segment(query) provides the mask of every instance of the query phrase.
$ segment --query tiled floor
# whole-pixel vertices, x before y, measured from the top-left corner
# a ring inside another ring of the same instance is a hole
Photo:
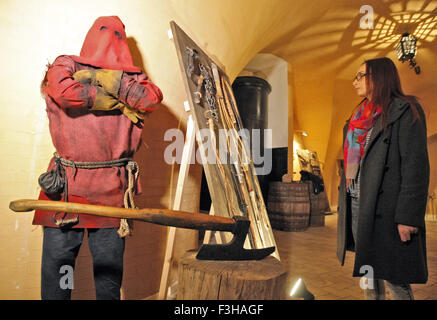
[[[363,294],[359,284],[360,278],[352,278],[352,272],[354,256],[352,252],[347,252],[345,264],[342,268],[336,257],[337,225],[337,214],[326,216],[325,227],[312,227],[303,232],[288,232],[273,230],[281,259],[288,271],[287,287],[291,289],[292,285],[299,277],[303,279],[309,291],[313,293],[316,299],[321,300],[363,300]],[[427,226],[427,246],[429,278],[426,285],[412,284],[415,300],[437,300],[437,221],[428,221]]]

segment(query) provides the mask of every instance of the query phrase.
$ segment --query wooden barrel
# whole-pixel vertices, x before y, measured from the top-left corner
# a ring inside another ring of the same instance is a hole
[[[325,191],[315,194],[313,191],[312,181],[308,181],[309,185],[309,189],[310,207],[311,207],[310,212],[310,227],[319,227],[325,225],[325,213],[327,205],[326,196]]]
[[[310,209],[309,184],[305,182],[271,182],[269,186],[269,190],[267,208],[268,214],[272,228],[285,231],[304,231],[309,227]]]

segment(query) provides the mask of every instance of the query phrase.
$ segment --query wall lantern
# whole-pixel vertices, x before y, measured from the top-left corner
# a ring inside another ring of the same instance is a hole
[[[396,52],[399,60],[403,63],[406,61],[409,61],[410,67],[414,69],[416,74],[420,74],[421,70],[414,59],[416,55],[417,51],[417,38],[416,38],[408,33],[404,33],[401,38],[400,42],[396,47]]]

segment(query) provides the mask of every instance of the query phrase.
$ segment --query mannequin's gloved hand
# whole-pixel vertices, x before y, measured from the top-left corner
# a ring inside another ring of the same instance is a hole
[[[97,87],[97,92],[93,106],[92,105],[91,110],[99,110],[108,111],[116,109],[120,109],[125,116],[130,119],[133,123],[137,123],[139,119],[144,119],[144,113],[140,112],[139,110],[135,110],[129,107],[121,102],[105,91],[101,87]]]
[[[137,123],[139,119],[143,120],[146,113],[141,112],[124,105],[124,107],[122,110],[123,114],[130,119],[133,123]]]
[[[105,91],[102,87],[98,86],[96,86],[97,90],[93,106],[89,109],[94,110],[109,111],[117,109],[121,109],[125,107],[126,106],[115,97]]]
[[[96,86],[97,90],[93,106],[89,109],[93,110],[108,111],[118,109],[122,111],[124,115],[130,119],[133,123],[137,123],[139,119],[144,119],[144,113],[130,108],[118,100],[118,96],[120,88],[120,81],[124,71],[118,70],[98,69],[96,70],[81,70],[73,74],[73,78],[82,84],[88,84]]]
[[[83,84],[89,84],[101,87],[109,94],[117,98],[118,98],[120,87],[121,78],[123,74],[122,70],[96,69],[94,70],[80,70],[73,74],[73,78],[77,81]]]

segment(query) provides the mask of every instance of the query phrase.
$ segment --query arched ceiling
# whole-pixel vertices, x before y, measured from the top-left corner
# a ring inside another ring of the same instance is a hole
[[[437,117],[430,112],[437,98],[436,92],[437,82],[435,75],[437,71],[437,0],[369,0],[364,2],[356,0],[336,0],[329,3],[324,3],[325,7],[315,14],[307,13],[300,14],[300,23],[279,35],[261,51],[274,54],[289,62],[291,66],[290,80],[293,84],[295,123],[298,128],[309,133],[308,137],[303,137],[306,148],[317,152],[321,161],[332,168],[340,151],[342,126],[359,99],[352,88],[351,83],[358,67],[366,59],[384,56],[390,57],[398,66],[405,92],[419,96],[428,112],[428,126],[429,136],[437,131]],[[418,53],[416,59],[423,71],[418,76],[409,68],[408,63],[403,64],[398,61],[394,50],[402,34],[407,31],[418,37]],[[360,23],[367,12],[360,13],[360,9],[364,4],[372,7],[374,12],[373,29],[360,29]],[[293,6],[290,0],[290,13]]]
[[[364,2],[357,0],[337,0],[331,2],[322,16],[312,15],[307,17],[302,24],[279,37],[263,50],[278,55],[294,64],[312,61],[331,61],[319,66],[323,70],[343,70],[338,76],[347,79],[351,78],[346,69],[351,65],[355,67],[354,62],[358,59],[369,56],[384,56],[392,53],[403,32],[409,32],[413,34],[419,39],[418,46],[421,50],[431,49],[435,48],[437,33],[437,0],[370,0],[365,2],[367,6],[373,7],[374,13],[374,28],[369,30],[359,28],[361,20],[367,13],[359,13]]]

